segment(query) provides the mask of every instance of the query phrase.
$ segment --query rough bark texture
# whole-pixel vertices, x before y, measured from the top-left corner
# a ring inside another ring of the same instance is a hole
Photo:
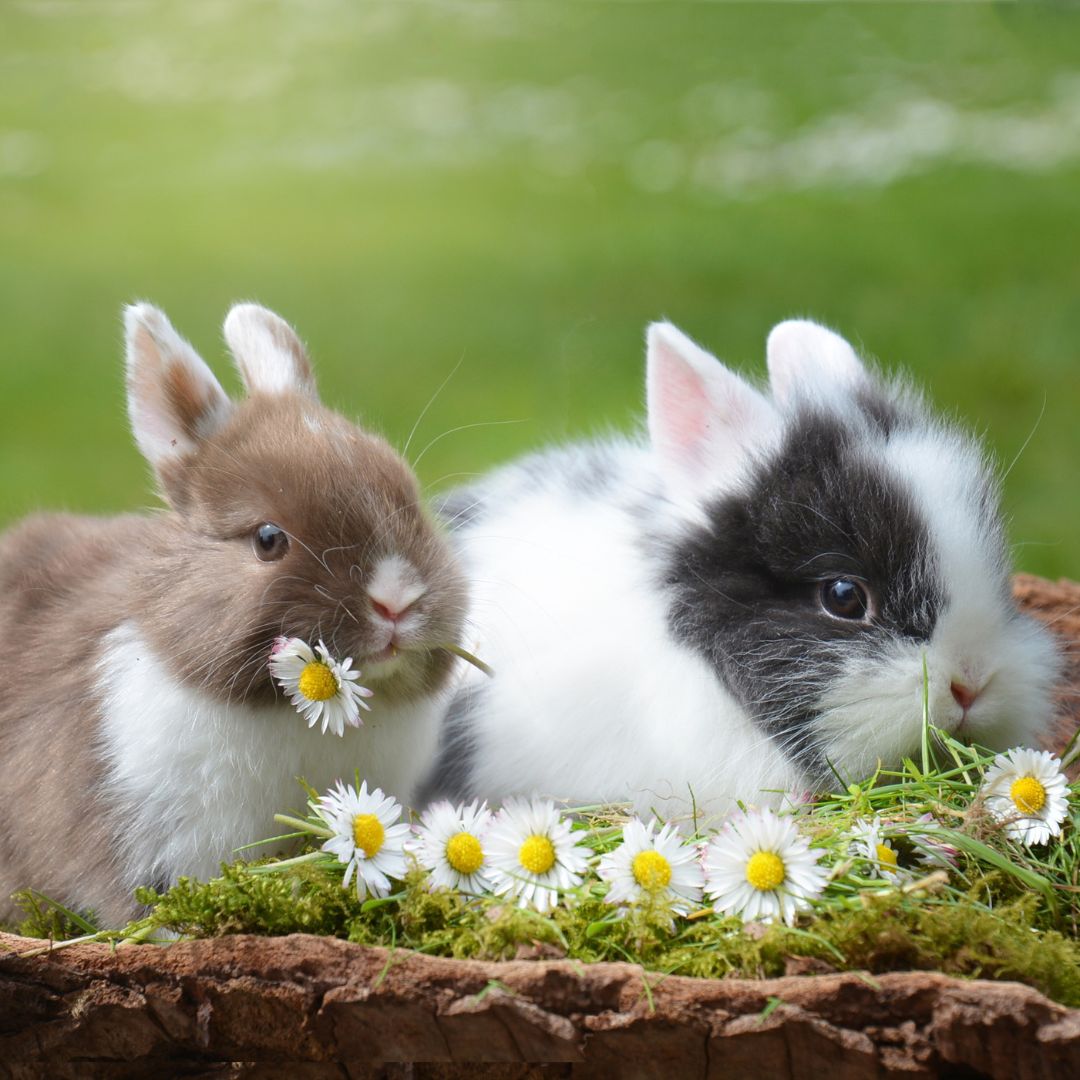
[[[22,939],[2,938],[0,965],[0,1074],[17,1078],[216,1074],[226,1066],[242,1075],[325,1077],[393,1075],[386,1062],[562,1063],[543,1074],[582,1077],[829,1077],[834,1080],[895,1075],[932,1076],[947,1070],[1003,1078],[1062,1078],[1080,1070],[1080,1010],[1067,1010],[1018,983],[961,982],[933,973],[797,976],[761,981],[712,981],[646,975],[632,964],[581,965],[565,961],[476,962],[433,958],[306,936],[273,939],[237,937],[111,951],[86,945],[35,958],[18,958],[6,951],[30,944]],[[476,1076],[475,1065],[455,1071],[444,1066],[411,1069],[415,1076]],[[488,1075],[526,1076],[528,1070],[499,1068]]]
[[[1080,1010],[1065,1009],[1020,984],[954,980],[934,973],[796,975],[768,981],[712,981],[648,975],[633,965],[534,960],[493,963],[440,959],[300,935],[275,939],[242,936],[176,944],[167,948],[79,946],[32,958],[18,954],[41,944],[0,934],[0,1077],[38,1078],[250,1076],[290,1078],[448,1077],[684,1077],[855,1078],[893,1076],[1052,1078],[1080,1075]],[[1080,642],[1080,585],[1022,577],[1016,580],[1017,596],[1070,643]],[[1074,648],[1053,745],[1060,750],[1080,720],[1080,651]]]

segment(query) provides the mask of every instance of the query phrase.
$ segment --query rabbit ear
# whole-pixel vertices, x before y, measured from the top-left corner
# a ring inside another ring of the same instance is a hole
[[[193,452],[201,441],[218,429],[229,415],[231,403],[213,374],[189,343],[179,336],[163,312],[150,304],[140,303],[125,307],[126,373],[128,413],[135,440],[140,450],[160,476],[163,467]]]
[[[669,323],[653,323],[647,332],[647,381],[648,421],[651,440],[665,471],[680,484],[696,491],[720,486],[725,476],[738,470],[749,452],[772,440],[779,424],[776,412],[764,396]]]
[[[774,399],[781,405],[787,405],[799,398],[832,398],[839,392],[848,393],[866,378],[865,368],[848,342],[834,332],[814,322],[805,320],[790,320],[778,324],[770,333],[767,342],[767,362]]]
[[[243,303],[231,307],[224,324],[224,336],[248,393],[280,394],[297,391],[316,399],[317,395],[313,372],[305,348],[292,328],[276,314],[257,304]]]

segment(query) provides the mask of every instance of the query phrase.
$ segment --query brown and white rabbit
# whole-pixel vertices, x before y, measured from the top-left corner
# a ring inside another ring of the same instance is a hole
[[[444,511],[474,588],[470,635],[497,675],[492,681],[470,675],[449,706],[439,756],[423,795],[489,798],[542,793],[580,803],[631,800],[642,813],[726,812],[737,800],[775,804],[786,790],[812,790],[834,782],[833,770],[854,781],[919,751],[925,673],[932,721],[993,748],[1034,743],[1051,716],[1051,692],[1060,666],[1050,634],[1017,610],[1010,594],[1007,551],[994,474],[981,447],[959,428],[935,418],[916,392],[865,367],[845,340],[811,321],[790,321],[773,329],[767,347],[769,387],[759,391],[667,323],[654,324],[648,334],[648,437],[568,447],[529,456],[450,496]]]
[[[152,467],[168,509],[154,514],[103,519],[54,515],[32,516],[0,538],[0,702],[0,917],[9,916],[8,894],[27,886],[115,925],[132,913],[134,885],[171,883],[179,875],[211,876],[236,847],[274,834],[273,814],[303,801],[296,776],[322,788],[355,770],[400,798],[408,798],[436,739],[439,700],[454,658],[438,647],[458,637],[467,592],[455,559],[422,506],[415,477],[390,445],[320,404],[305,349],[287,323],[261,307],[245,303],[230,310],[223,330],[248,395],[232,402],[205,364],[157,308],[139,303],[125,310],[128,409],[135,440]],[[352,655],[374,697],[361,729],[347,729],[342,739],[309,728],[272,684],[267,659],[278,635],[324,641],[335,656]]]

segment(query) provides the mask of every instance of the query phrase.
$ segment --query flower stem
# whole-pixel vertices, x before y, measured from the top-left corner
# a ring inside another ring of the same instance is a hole
[[[316,861],[328,861],[327,853],[320,850],[309,852],[303,855],[271,863],[250,865],[246,867],[246,872],[254,874],[272,873],[284,869]]]
[[[333,838],[334,833],[329,829],[315,825],[305,820],[281,814],[274,814],[274,820],[279,823],[290,826],[304,833],[327,839]]]
[[[472,665],[482,672],[490,677],[494,677],[494,672],[492,668],[473,654],[461,647],[455,644],[442,644],[439,648],[459,657]]]

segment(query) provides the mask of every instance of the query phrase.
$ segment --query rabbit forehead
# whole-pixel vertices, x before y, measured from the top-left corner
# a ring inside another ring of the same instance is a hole
[[[363,431],[336,414],[295,395],[255,396],[241,403],[225,428],[207,442],[189,469],[195,504],[211,515],[240,516],[248,526],[259,520],[272,520],[304,537],[322,521],[332,525],[335,535],[345,527],[379,526],[387,515],[418,502],[418,492],[411,472],[392,448],[382,438]]]

